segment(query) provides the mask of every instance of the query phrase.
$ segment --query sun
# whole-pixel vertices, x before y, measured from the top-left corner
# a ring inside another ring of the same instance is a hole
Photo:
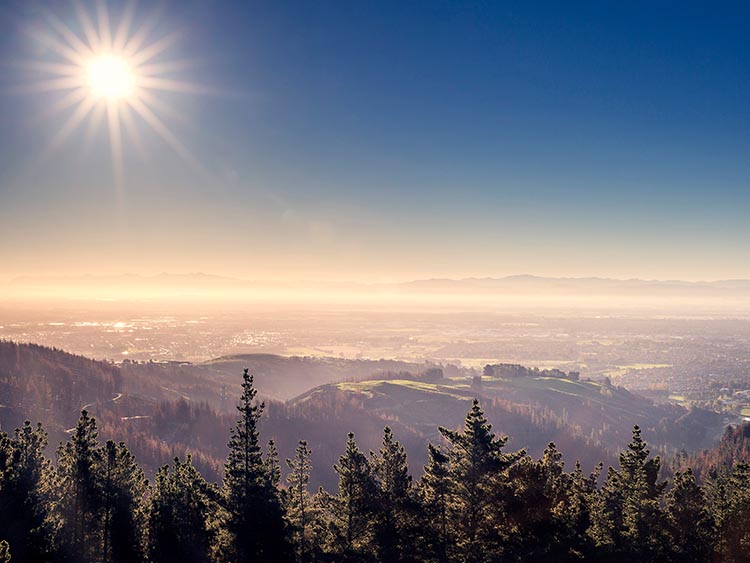
[[[111,102],[126,100],[133,95],[136,85],[136,77],[131,66],[125,57],[112,54],[104,54],[95,57],[89,61],[86,67],[87,82],[91,95],[97,98],[102,98]]]
[[[172,98],[168,104],[159,94],[194,94],[214,91],[180,79],[178,72],[193,65],[191,60],[165,58],[181,36],[178,32],[156,36],[157,16],[141,19],[136,16],[134,2],[128,2],[116,18],[111,18],[107,1],[95,0],[93,13],[89,13],[79,1],[72,4],[73,12],[62,17],[49,10],[42,10],[42,22],[33,22],[26,31],[46,55],[44,59],[17,61],[20,66],[31,73],[32,81],[18,89],[22,92],[51,92],[60,94],[41,114],[48,116],[68,112],[68,116],[52,133],[45,155],[60,147],[74,131],[87,122],[86,134],[90,141],[104,121],[107,127],[114,175],[118,189],[123,183],[123,145],[125,138],[143,153],[139,126],[146,125],[174,150],[183,160],[200,169],[197,160],[165,122],[163,116],[185,118],[176,111]],[[141,26],[134,25],[140,19]]]

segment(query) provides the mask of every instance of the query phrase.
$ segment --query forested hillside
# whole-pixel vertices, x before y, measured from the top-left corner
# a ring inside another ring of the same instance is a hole
[[[377,449],[381,438],[382,426],[388,424],[397,431],[410,455],[412,470],[417,471],[427,462],[427,442],[439,440],[438,427],[442,425],[451,428],[459,428],[466,410],[471,404],[474,394],[468,383],[436,390],[436,385],[418,381],[393,379],[329,385],[317,388],[288,403],[285,408],[289,421],[299,421],[304,424],[294,430],[313,446],[316,466],[330,467],[336,460],[341,441],[331,443],[330,437],[342,426],[355,432],[365,451]],[[548,442],[553,440],[570,453],[569,462],[580,459],[584,467],[590,470],[600,461],[608,462],[615,458],[611,450],[586,438],[579,430],[567,424],[551,410],[495,398],[486,398],[483,402],[488,417],[500,433],[510,436],[512,447],[527,449],[532,455],[541,455]],[[336,475],[324,469],[317,471],[315,477],[325,484],[329,484]]]
[[[472,379],[444,376],[379,379],[331,384],[315,388],[290,402],[296,408],[324,412],[337,404],[354,405],[363,413],[375,414],[387,421],[396,421],[428,440],[436,438],[438,425],[457,427],[461,422],[463,414],[473,398],[481,398],[491,420],[502,433],[512,436],[514,445],[527,448],[535,455],[540,455],[547,441],[554,440],[589,468],[599,461],[606,461],[613,455],[612,444],[625,443],[630,437],[623,429],[638,423],[647,438],[669,456],[681,450],[693,450],[713,442],[712,437],[723,429],[721,416],[713,412],[697,409],[688,410],[678,405],[657,404],[620,387],[591,381],[584,381],[525,370],[521,376],[476,376]]]
[[[597,561],[738,562],[750,559],[750,466],[744,463],[722,468],[700,485],[689,468],[665,482],[659,479],[661,459],[651,456],[637,425],[631,440],[599,486],[599,468],[590,474],[565,465],[555,443],[549,443],[539,459],[508,446],[507,438],[495,434],[478,401],[473,401],[459,430],[439,427],[440,440],[428,446],[428,462],[419,473],[410,473],[405,449],[392,429],[386,426],[377,452],[364,453],[351,432],[335,466],[337,489],[310,491],[311,447],[303,440],[285,464],[290,471],[282,481],[280,458],[273,440],[265,445],[260,426],[265,406],[257,401],[252,377],[245,371],[236,422],[227,437],[228,449],[221,483],[207,482],[188,456],[161,468],[150,483],[126,443],[100,442],[96,421],[84,410],[68,441],[58,447],[54,464],[43,456],[47,436],[42,427],[27,423],[12,434],[0,433],[0,551],[5,563],[211,562],[489,563],[512,561]]]
[[[30,344],[19,344],[7,341],[0,341],[0,429],[21,425],[25,419],[39,420],[51,427],[59,425],[65,428],[73,426],[82,406],[91,403],[112,400],[122,388],[122,378],[119,368],[113,365],[70,354],[56,349]]]
[[[622,388],[576,378],[555,370],[540,371],[506,364],[485,367],[487,375],[470,377],[456,367],[384,361],[380,362],[251,355],[224,358],[205,364],[127,364],[121,367],[34,345],[0,342],[0,386],[0,426],[5,429],[17,427],[26,419],[43,422],[53,447],[68,438],[82,407],[97,418],[101,437],[127,443],[149,476],[170,459],[192,452],[194,463],[209,480],[219,481],[227,451],[224,436],[232,423],[240,361],[247,361],[263,371],[258,377],[266,386],[258,389],[268,406],[262,430],[274,439],[282,457],[292,456],[299,437],[307,440],[313,450],[312,486],[335,487],[336,477],[333,467],[344,441],[341,427],[355,432],[364,451],[377,449],[384,423],[394,428],[409,453],[411,471],[417,472],[427,462],[426,443],[439,439],[437,427],[458,428],[474,396],[481,398],[489,418],[500,433],[511,436],[511,447],[527,449],[531,455],[540,456],[549,440],[557,442],[569,464],[579,460],[587,471],[598,462],[614,462],[617,445],[629,440],[626,429],[636,422],[658,452],[670,456],[683,449],[691,451],[710,442],[708,438],[721,430],[721,418],[708,411],[689,411],[677,405],[659,405]],[[329,368],[331,380],[349,380],[316,387],[287,402],[269,400],[263,389],[273,388],[276,380],[292,377],[298,385],[323,380]],[[233,377],[225,373],[229,365],[235,369]]]
[[[716,472],[740,463],[750,462],[750,422],[740,425],[727,427],[719,443],[713,447],[692,453],[682,452],[672,459],[671,468],[675,471],[683,471],[690,466],[699,478],[703,477],[708,478]]]

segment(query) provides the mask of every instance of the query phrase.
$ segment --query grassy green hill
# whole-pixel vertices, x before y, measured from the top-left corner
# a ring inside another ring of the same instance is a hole
[[[448,378],[434,383],[405,379],[377,380],[335,383],[316,388],[285,404],[288,421],[300,423],[296,432],[309,441],[314,453],[314,463],[320,470],[315,477],[327,485],[335,485],[334,474],[328,470],[341,452],[340,445],[332,451],[327,447],[332,438],[341,443],[340,429],[354,430],[361,447],[366,451],[377,449],[384,425],[392,426],[397,437],[408,447],[411,469],[417,474],[424,463],[427,442],[440,443],[439,425],[455,428],[461,425],[473,399],[479,395],[482,399],[482,406],[495,430],[510,437],[508,449],[524,449],[537,457],[551,440],[565,453],[567,463],[571,466],[579,459],[588,471],[598,462],[612,463],[615,459],[606,447],[589,439],[548,409],[509,402],[500,398],[477,394],[466,378]]]
[[[473,398],[480,398],[488,407],[501,406],[508,410],[526,413],[534,420],[552,420],[557,424],[567,426],[590,441],[607,448],[616,449],[627,442],[633,425],[640,425],[651,442],[665,450],[694,449],[709,445],[723,426],[719,415],[702,410],[699,417],[679,405],[655,404],[650,400],[621,388],[592,381],[579,381],[565,378],[530,376],[508,378],[483,377],[472,380],[465,377],[451,377],[433,382],[408,379],[377,380],[329,384],[312,390],[294,400],[298,404],[318,400],[322,395],[341,394],[349,401],[360,405],[362,409],[386,419],[398,420],[431,438],[437,436],[436,426],[457,426]],[[519,439],[518,423],[503,417],[506,428],[496,425],[497,429]]]

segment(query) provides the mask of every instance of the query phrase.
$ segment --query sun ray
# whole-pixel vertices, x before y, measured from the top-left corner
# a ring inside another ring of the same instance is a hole
[[[136,150],[141,160],[147,160],[147,155],[144,149],[142,138],[134,119],[132,111],[123,111],[121,114],[121,120],[126,134],[132,145]]]
[[[107,110],[108,126],[110,138],[110,145],[113,168],[118,191],[122,185],[124,177],[122,146],[119,112],[118,106],[110,101],[107,105]]]
[[[91,51],[94,52],[101,50],[101,42],[96,30],[96,28],[89,15],[79,0],[74,0],[74,3],[78,18]]]
[[[129,104],[154,131],[161,136],[164,141],[184,160],[189,163],[197,166],[197,161],[190,152],[171,131],[138,97],[129,100]]]
[[[167,61],[155,63],[149,63],[137,66],[139,76],[145,77],[162,75],[166,73],[179,72],[179,71],[194,67],[196,63],[194,59],[183,59],[181,60]]]
[[[34,29],[26,31],[33,38],[37,40],[42,44],[50,48],[55,52],[72,63],[79,66],[85,63],[85,55],[81,54],[58,39],[48,33],[44,33]]]
[[[52,152],[57,149],[84,120],[94,107],[96,102],[90,95],[78,104],[76,109],[69,117],[53,138],[49,145],[48,152]]]
[[[151,44],[147,47],[139,50],[138,52],[133,54],[130,58],[135,66],[141,65],[149,61],[159,54],[175,44],[181,35],[181,32],[174,32]]]
[[[183,122],[187,119],[185,115],[174,107],[166,103],[152,92],[146,89],[139,89],[138,96],[144,104],[163,115]]]
[[[115,34],[112,46],[113,51],[120,52],[124,49],[130,30],[135,13],[135,8],[136,4],[134,0],[130,0],[126,5],[122,13],[120,21]]]
[[[98,22],[98,33],[100,40],[101,47],[106,50],[112,50],[112,39],[110,30],[109,15],[106,3],[102,0],[97,0],[96,5],[96,10]]]
[[[49,118],[63,111],[76,104],[80,103],[89,95],[85,88],[81,87],[72,90],[62,98],[55,103],[48,107],[34,119],[33,123],[37,123],[45,119]]]
[[[68,90],[80,87],[84,84],[83,80],[79,77],[62,77],[60,78],[51,78],[17,86],[14,90],[18,93],[41,92],[49,92],[63,90]]]
[[[221,94],[219,90],[198,84],[173,79],[152,77],[153,76],[146,76],[139,79],[139,86],[149,89],[183,93],[200,94]]]
[[[57,33],[67,42],[71,49],[80,54],[91,54],[93,53],[89,47],[63,22],[54,14],[46,9],[44,13],[45,18]]]
[[[96,104],[91,114],[91,118],[88,121],[82,145],[82,150],[84,154],[88,154],[90,151],[94,143],[96,135],[103,121],[106,107],[101,104]]]
[[[8,64],[18,68],[62,76],[75,76],[80,75],[80,67],[76,65],[68,63],[59,63],[42,61],[26,60],[20,60],[18,61],[11,61]]]
[[[138,52],[155,28],[159,18],[163,9],[163,4],[158,7],[145,22],[126,43],[122,50],[123,54],[127,56],[131,56]]]

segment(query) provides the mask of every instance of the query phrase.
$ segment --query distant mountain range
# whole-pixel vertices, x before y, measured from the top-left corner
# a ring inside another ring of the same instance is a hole
[[[398,284],[400,287],[412,290],[430,292],[486,292],[540,293],[609,294],[619,295],[636,294],[695,294],[746,293],[750,295],[750,280],[725,280],[692,282],[676,280],[666,280],[618,279],[593,277],[583,278],[558,278],[527,275],[516,275],[500,278],[429,279]]]
[[[529,275],[514,275],[505,277],[465,278],[459,279],[439,278],[389,283],[324,282],[297,281],[293,282],[258,281],[201,273],[178,274],[163,273],[151,276],[128,274],[109,276],[84,275],[80,276],[25,276],[14,278],[6,286],[15,290],[27,289],[58,288],[140,289],[196,291],[227,290],[240,291],[244,289],[265,290],[296,290],[337,291],[420,294],[516,294],[531,295],[558,294],[581,295],[655,296],[670,295],[684,297],[750,296],[750,280],[744,279],[690,282],[677,280],[665,280],[619,279],[592,277],[580,278],[548,277]]]

